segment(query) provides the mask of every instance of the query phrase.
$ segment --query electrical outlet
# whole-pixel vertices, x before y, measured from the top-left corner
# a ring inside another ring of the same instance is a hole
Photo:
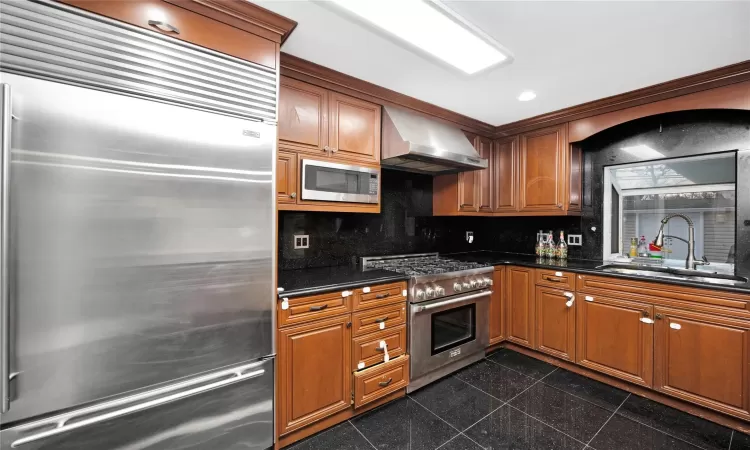
[[[472,231],[467,231],[466,234],[466,241],[469,243],[473,243],[474,235]]]
[[[571,246],[582,246],[582,235],[580,234],[568,234],[568,245]]]
[[[295,235],[293,236],[294,242],[294,249],[305,249],[309,248],[309,235]]]

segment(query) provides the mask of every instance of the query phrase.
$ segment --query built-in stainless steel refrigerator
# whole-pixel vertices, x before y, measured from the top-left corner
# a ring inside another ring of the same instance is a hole
[[[271,70],[51,2],[9,2],[0,4],[0,82],[2,86],[2,299],[0,345],[1,449],[109,450],[120,449],[264,449],[273,445],[274,291],[275,208],[273,182],[278,73]]]

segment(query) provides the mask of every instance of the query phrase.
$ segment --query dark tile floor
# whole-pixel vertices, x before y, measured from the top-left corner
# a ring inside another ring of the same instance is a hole
[[[436,450],[545,450],[549,449],[604,450],[750,450],[750,436],[732,430],[514,352],[503,349],[475,364],[400,399],[361,415],[289,447],[294,450]]]

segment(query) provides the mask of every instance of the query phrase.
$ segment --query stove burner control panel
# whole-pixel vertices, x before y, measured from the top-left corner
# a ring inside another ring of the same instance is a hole
[[[493,282],[491,278],[484,276],[478,276],[459,280],[454,279],[416,285],[415,294],[415,300],[419,302],[453,295],[465,292],[487,288],[492,286]]]

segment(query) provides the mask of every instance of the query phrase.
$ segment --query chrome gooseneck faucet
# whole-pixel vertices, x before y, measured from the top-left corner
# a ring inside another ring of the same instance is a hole
[[[685,265],[685,268],[695,270],[698,265],[706,265],[710,264],[704,255],[703,260],[697,260],[694,253],[695,245],[695,231],[693,221],[687,216],[682,214],[676,213],[674,214],[670,214],[664,217],[661,221],[661,225],[657,235],[653,242],[655,246],[662,247],[663,245],[665,236],[663,230],[664,226],[674,217],[679,217],[685,220],[688,224],[688,240],[686,241],[688,245],[688,252]]]

